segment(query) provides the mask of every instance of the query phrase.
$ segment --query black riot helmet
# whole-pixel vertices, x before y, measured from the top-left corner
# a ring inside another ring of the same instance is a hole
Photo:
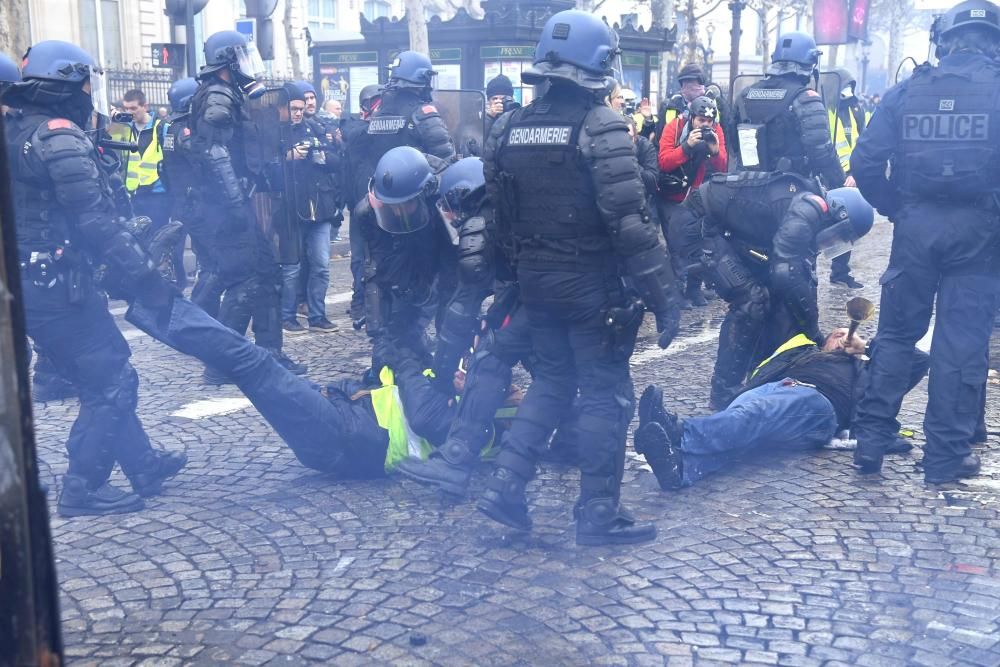
[[[392,234],[407,234],[424,228],[430,221],[430,214],[426,199],[438,192],[438,180],[424,154],[410,146],[400,146],[387,151],[378,162],[372,179],[369,184],[369,202],[375,215],[378,227]]]
[[[381,86],[375,84],[369,84],[361,89],[359,96],[359,106],[363,118],[367,118],[377,107],[378,102],[382,92]]]
[[[22,80],[20,70],[14,61],[3,53],[0,53],[0,93],[8,85]]]
[[[964,0],[950,9],[936,21],[933,31],[933,40],[937,47],[937,53],[939,57],[959,48],[994,53],[1000,43],[1000,8],[987,0]]]
[[[241,33],[231,30],[215,32],[205,41],[204,48],[206,64],[200,71],[199,78],[226,68],[232,72],[236,85],[249,96],[254,97],[264,93],[264,87],[256,80],[266,72],[263,62],[255,44],[248,42]]]

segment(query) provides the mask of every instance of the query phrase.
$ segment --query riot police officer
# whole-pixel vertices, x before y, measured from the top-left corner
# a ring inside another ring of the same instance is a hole
[[[849,250],[853,242],[871,230],[874,212],[856,189],[846,187],[827,192],[797,174],[744,172],[733,174],[717,174],[691,194],[674,215],[672,246],[679,249],[684,262],[701,262],[704,266],[703,275],[730,306],[720,330],[718,353],[711,383],[710,403],[714,409],[723,410],[736,395],[751,368],[790,337],[801,333],[816,343],[824,340],[819,328],[814,261],[819,250],[832,258]]]
[[[107,309],[107,297],[95,286],[92,265],[99,261],[108,264],[109,285],[127,288],[129,297],[139,296],[153,306],[169,302],[176,291],[157,273],[157,263],[117,217],[111,186],[94,144],[82,128],[89,128],[94,110],[106,115],[108,108],[102,73],[91,56],[74,45],[58,41],[43,41],[30,48],[25,56],[22,82],[14,84],[4,95],[21,113],[8,119],[6,133],[15,207],[15,220],[28,334],[45,349],[58,370],[80,389],[80,412],[66,443],[70,461],[58,502],[58,511],[65,516],[108,514],[141,510],[144,496],[158,495],[165,480],[178,472],[186,462],[186,455],[153,450],[136,414],[138,376],[128,360],[131,351]],[[136,493],[127,493],[108,484],[108,478],[117,460]],[[164,255],[162,246],[155,251],[157,257]]]
[[[820,94],[808,86],[816,71],[820,53],[812,36],[799,32],[787,32],[779,37],[765,78],[743,90],[736,104],[734,124],[738,134],[730,141],[730,151],[737,159],[737,169],[770,172],[778,170],[789,171],[805,176],[819,176],[826,188],[836,188],[844,185],[845,175],[831,141],[826,108]]]
[[[256,47],[236,31],[222,31],[209,36],[204,45],[206,61],[198,76],[200,85],[191,102],[190,126],[192,151],[199,165],[200,195],[204,218],[212,224],[211,239],[204,249],[208,256],[203,288],[195,295],[195,302],[209,312],[215,309],[215,303],[224,292],[224,299],[218,310],[220,322],[241,333],[246,331],[252,318],[256,343],[270,350],[283,366],[303,375],[307,368],[290,360],[282,351],[282,331],[280,321],[281,270],[275,259],[271,242],[257,223],[250,197],[267,163],[280,157],[257,154],[260,145],[252,135],[253,127],[245,107],[248,98],[264,91],[256,77],[265,70]],[[228,381],[222,374],[206,369],[206,382],[217,384]]]
[[[402,51],[390,66],[389,78],[382,92],[379,106],[371,115],[366,131],[361,167],[365,176],[371,176],[379,159],[394,147],[410,146],[425,154],[450,161],[455,155],[454,143],[431,97],[433,76],[436,74],[428,57],[415,51]]]
[[[953,7],[939,20],[935,37],[940,63],[920,65],[910,78],[887,92],[851,156],[852,174],[865,197],[894,222],[894,236],[888,268],[881,278],[882,289],[878,341],[870,366],[870,378],[853,423],[858,443],[854,459],[863,472],[879,471],[884,453],[898,432],[897,414],[906,391],[912,347],[927,331],[932,311],[936,311],[925,418],[924,477],[928,483],[942,483],[976,475],[981,465],[971,449],[987,375],[988,345],[1000,289],[1000,216],[997,197],[1000,178],[1000,116],[996,103],[1000,85],[1000,70],[995,59],[1000,48],[1000,7],[985,0],[968,0]],[[892,176],[886,177],[887,162]]]
[[[170,199],[170,218],[183,223],[185,231],[192,236],[192,245],[201,260],[209,261],[208,256],[202,249],[211,239],[204,228],[210,223],[201,213],[198,196],[199,183],[197,165],[192,154],[190,122],[190,102],[198,87],[198,81],[193,78],[184,78],[174,82],[168,91],[171,113],[166,120],[166,127],[162,143],[163,156],[160,165],[160,178]],[[213,317],[218,318],[218,299],[213,303],[205,303],[206,311]],[[193,289],[195,294],[200,294],[204,284],[200,279]],[[177,266],[175,270],[184,272],[184,266]]]
[[[21,74],[19,68],[9,57],[0,52],[0,98],[2,98],[4,92],[11,84],[21,81]],[[6,113],[6,105],[0,105],[0,113]]]
[[[589,13],[572,10],[556,13],[545,24],[532,67],[521,75],[526,84],[548,84],[547,92],[529,105],[502,115],[494,124],[483,155],[489,196],[497,208],[499,235],[510,234],[516,247],[516,269],[536,355],[535,378],[518,413],[478,507],[491,518],[522,531],[532,526],[524,493],[546,441],[579,392],[579,428],[591,438],[580,453],[581,493],[576,507],[578,544],[631,543],[655,538],[655,526],[637,524],[618,502],[624,465],[626,432],[635,406],[628,364],[643,311],[628,302],[621,286],[620,263],[662,331],[661,346],[667,346],[678,328],[679,312],[666,252],[650,219],[632,143],[624,118],[603,103],[618,53],[618,36],[601,20]]]

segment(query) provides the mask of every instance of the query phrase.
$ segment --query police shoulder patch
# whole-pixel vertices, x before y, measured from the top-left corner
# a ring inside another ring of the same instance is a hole
[[[47,122],[47,129],[52,130],[65,129],[69,129],[73,127],[73,124],[70,120],[62,118],[55,118],[57,119],[52,119]]]
[[[820,93],[818,91],[811,89],[807,89],[806,91],[806,95],[812,97],[820,97]]]
[[[430,104],[426,104],[421,107],[421,111],[426,114],[437,113],[439,112],[434,105]]]
[[[773,89],[763,88],[755,88],[748,90],[746,98],[750,100],[780,100],[784,99],[788,91],[782,88]]]

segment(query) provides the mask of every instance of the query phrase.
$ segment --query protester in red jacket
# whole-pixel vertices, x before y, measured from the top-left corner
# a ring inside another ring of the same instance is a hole
[[[725,171],[727,167],[727,154],[723,130],[718,122],[719,116],[717,104],[711,97],[702,96],[691,101],[687,113],[678,116],[666,126],[661,134],[658,153],[658,165],[660,170],[658,211],[665,239],[669,239],[668,228],[672,212],[686,197],[689,191],[700,186],[708,173]],[[706,305],[706,301],[700,287],[700,280],[693,277],[687,283],[685,297],[692,306]],[[675,271],[682,269],[676,266]]]

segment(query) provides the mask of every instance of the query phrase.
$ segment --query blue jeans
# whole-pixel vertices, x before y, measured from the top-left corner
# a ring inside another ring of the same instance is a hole
[[[301,247],[307,263],[306,290],[306,300],[309,322],[315,322],[326,317],[325,299],[329,284],[329,274],[331,231],[332,226],[330,222],[302,222],[300,225]],[[282,312],[282,319],[286,321],[294,319],[296,314],[299,275],[302,268],[301,264],[283,265]]]
[[[785,385],[784,381],[766,384],[739,395],[726,410],[707,416],[685,420],[681,449],[683,453],[683,482],[688,485],[722,468],[736,458],[762,448],[798,450],[818,448],[828,443],[836,433],[837,418],[831,402],[814,388],[803,385]]]

